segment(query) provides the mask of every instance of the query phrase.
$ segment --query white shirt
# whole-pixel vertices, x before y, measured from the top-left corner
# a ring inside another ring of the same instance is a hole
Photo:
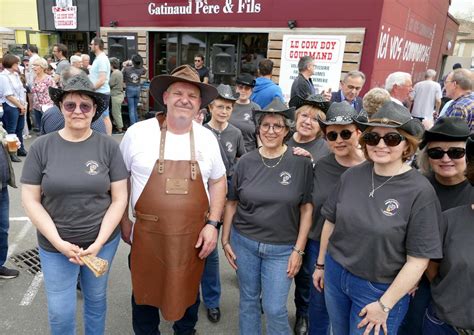
[[[160,139],[161,133],[158,121],[154,118],[134,124],[128,129],[120,145],[126,167],[131,174],[131,200],[132,207],[133,209],[148,180],[156,161],[159,157]],[[208,184],[208,179],[218,179],[226,174],[226,170],[222,160],[218,143],[216,138],[211,131],[194,122],[193,126],[195,142],[195,154],[201,171],[203,182],[208,197],[209,199]],[[166,135],[165,154],[165,160],[190,160],[190,137],[189,133],[178,135],[171,133],[169,130]]]
[[[26,91],[24,87],[17,72],[11,72],[5,68],[4,71],[0,73],[0,104],[5,102],[12,107],[17,107],[5,98],[8,96],[13,96],[19,100],[22,104],[26,105]]]
[[[399,100],[391,96],[390,98],[391,100],[392,101],[398,104],[403,106],[403,103]]]

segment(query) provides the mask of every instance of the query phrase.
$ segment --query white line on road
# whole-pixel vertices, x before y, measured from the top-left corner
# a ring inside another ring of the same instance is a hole
[[[28,217],[10,217],[9,220],[12,221],[30,221]]]
[[[10,243],[9,248],[7,259],[8,258],[15,252],[19,242],[24,238],[30,229],[31,229],[32,225],[28,218],[25,218],[26,220],[26,223],[15,237],[12,243]],[[10,220],[15,219],[20,219],[18,218],[10,218]],[[25,220],[21,220],[24,221],[25,221]]]
[[[24,295],[23,298],[20,303],[20,306],[27,306],[31,304],[35,297],[42,283],[43,279],[43,274],[42,272],[38,272],[33,279],[27,291]]]

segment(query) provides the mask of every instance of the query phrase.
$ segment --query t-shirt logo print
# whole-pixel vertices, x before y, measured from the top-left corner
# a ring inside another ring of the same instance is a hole
[[[279,182],[283,185],[286,186],[290,184],[291,183],[291,179],[292,177],[290,173],[285,171],[282,171],[279,176],[281,178]]]
[[[392,216],[396,215],[400,206],[399,202],[397,200],[393,199],[388,199],[384,202],[385,206],[385,209],[382,210],[383,214],[387,216]]]
[[[227,149],[228,152],[233,152],[233,146],[231,142],[226,142],[225,145]]]
[[[250,114],[246,113],[243,115],[245,121],[253,121]]]
[[[92,176],[92,175],[96,175],[99,173],[98,169],[99,165],[96,161],[92,160],[88,161],[85,164],[87,168],[86,173]]]

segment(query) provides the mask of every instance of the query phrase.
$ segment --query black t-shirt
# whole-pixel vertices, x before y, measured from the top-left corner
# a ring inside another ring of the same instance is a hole
[[[229,123],[226,128],[222,132],[212,128],[209,124],[205,124],[204,126],[212,131],[218,140],[220,145],[221,155],[224,162],[227,162],[226,167],[228,176],[232,175],[234,166],[236,162],[237,158],[242,156],[246,153],[243,139],[242,134],[240,130]]]
[[[209,78],[209,69],[206,67],[204,66],[199,69],[197,69],[195,68],[199,75],[201,83],[202,82],[203,82],[205,77]]]
[[[39,137],[31,146],[23,168],[21,180],[22,184],[41,185],[41,203],[52,219],[62,239],[86,249],[97,238],[103,218],[111,203],[110,183],[128,178],[128,172],[126,168],[117,142],[111,137],[94,132],[88,139],[80,142],[70,142],[63,139],[57,132]],[[56,252],[54,247],[38,230],[38,241],[40,246],[47,251]],[[109,240],[117,235],[120,229],[117,227]]]
[[[233,220],[234,227],[243,235],[255,241],[272,244],[294,244],[298,237],[300,218],[300,205],[310,203],[313,183],[313,169],[309,158],[294,155],[289,148],[284,154],[280,163],[276,165],[280,158],[270,159],[264,159],[266,164],[270,166],[277,165],[273,168],[269,168],[263,164],[261,155],[257,149],[240,158],[236,166],[232,180],[232,190],[229,194],[229,200],[238,200],[238,205]]]
[[[329,148],[326,142],[323,138],[317,138],[309,142],[303,143],[296,142],[296,140],[292,137],[287,141],[287,145],[291,147],[299,147],[311,153],[313,159],[313,163],[317,162],[321,158],[330,154]]]
[[[474,288],[473,284],[474,274],[474,211],[470,204],[448,210],[443,213],[443,221],[441,227],[441,232],[443,244],[443,258],[440,264],[438,276],[434,278],[431,288],[432,297],[436,314],[442,320],[454,326],[467,329],[474,329]]]
[[[133,66],[128,66],[123,68],[123,71],[124,81],[127,86],[140,86],[140,77],[146,73],[146,71],[144,67],[137,68]]]
[[[244,140],[244,144],[247,153],[256,149],[256,143],[255,126],[252,114],[252,110],[259,110],[260,106],[253,102],[248,103],[250,104],[243,104],[235,103],[229,122],[230,123],[241,130]]]
[[[383,283],[391,283],[405,263],[407,255],[422,258],[440,258],[442,254],[439,227],[441,212],[440,205],[433,188],[424,176],[414,169],[393,177],[390,181],[375,191],[374,199],[368,196],[372,188],[371,178],[373,166],[373,162],[365,162],[347,170],[342,176],[339,184],[324,205],[321,212],[326,219],[335,224],[334,230],[330,238],[328,250],[332,257],[351,273],[368,280]],[[379,176],[374,173],[374,182],[375,188],[387,181],[389,177]]]
[[[341,165],[337,162],[333,153],[332,153],[320,159],[316,164],[314,170],[314,181],[312,197],[313,201],[313,223],[308,237],[319,242],[320,239],[322,228],[325,219],[321,214],[321,210],[325,201],[334,190],[339,181],[341,176],[348,168]]]
[[[459,206],[466,205],[474,203],[474,188],[467,179],[458,184],[454,185],[443,185],[438,182],[433,174],[427,177],[430,182],[435,190],[438,197],[441,205],[442,211]]]

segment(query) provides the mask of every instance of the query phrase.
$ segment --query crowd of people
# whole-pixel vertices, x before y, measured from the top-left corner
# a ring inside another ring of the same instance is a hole
[[[279,86],[272,81],[273,62],[266,58],[259,63],[259,78],[245,72],[235,78],[235,87],[210,85],[202,54],[194,56],[194,65],[184,65],[152,79],[149,93],[165,110],[140,123],[137,111],[141,78],[147,74],[139,54],[124,62],[106,56],[102,39],[94,38],[89,45],[96,58],[85,68],[81,57],[67,59],[64,45],[55,45],[53,52],[57,60],[55,74],[48,74],[48,63],[31,47],[31,76],[22,84],[19,71],[20,59],[10,54],[3,56],[0,80],[0,100],[3,106],[4,149],[0,154],[1,205],[0,230],[0,278],[15,278],[19,271],[5,267],[8,244],[8,186],[16,187],[11,163],[26,155],[21,177],[23,207],[38,232],[38,243],[48,305],[49,326],[52,334],[73,334],[76,328],[76,287],[79,280],[84,300],[84,326],[86,334],[103,334],[105,330],[108,273],[98,278],[84,266],[83,256],[98,256],[111,264],[121,239],[130,246],[132,322],[135,334],[159,334],[160,316],[173,322],[174,334],[195,334],[201,298],[211,322],[221,321],[218,241],[231,268],[235,270],[239,286],[239,334],[262,334],[263,314],[267,334],[472,334],[474,330],[474,293],[470,284],[473,277],[474,197],[473,72],[460,68],[448,73],[441,88],[434,70],[427,70],[425,80],[413,85],[410,73],[395,72],[388,75],[384,88],[372,88],[361,97],[367,77],[358,70],[343,75],[339,90],[318,92],[311,81],[316,61],[302,56],[287,105]],[[33,121],[42,133],[26,151],[22,133],[28,101],[32,102]],[[295,325],[289,325],[287,298],[294,281]],[[128,99],[130,127],[122,121],[121,106],[125,95]],[[120,143],[111,138],[113,118],[117,133],[125,133]]]

